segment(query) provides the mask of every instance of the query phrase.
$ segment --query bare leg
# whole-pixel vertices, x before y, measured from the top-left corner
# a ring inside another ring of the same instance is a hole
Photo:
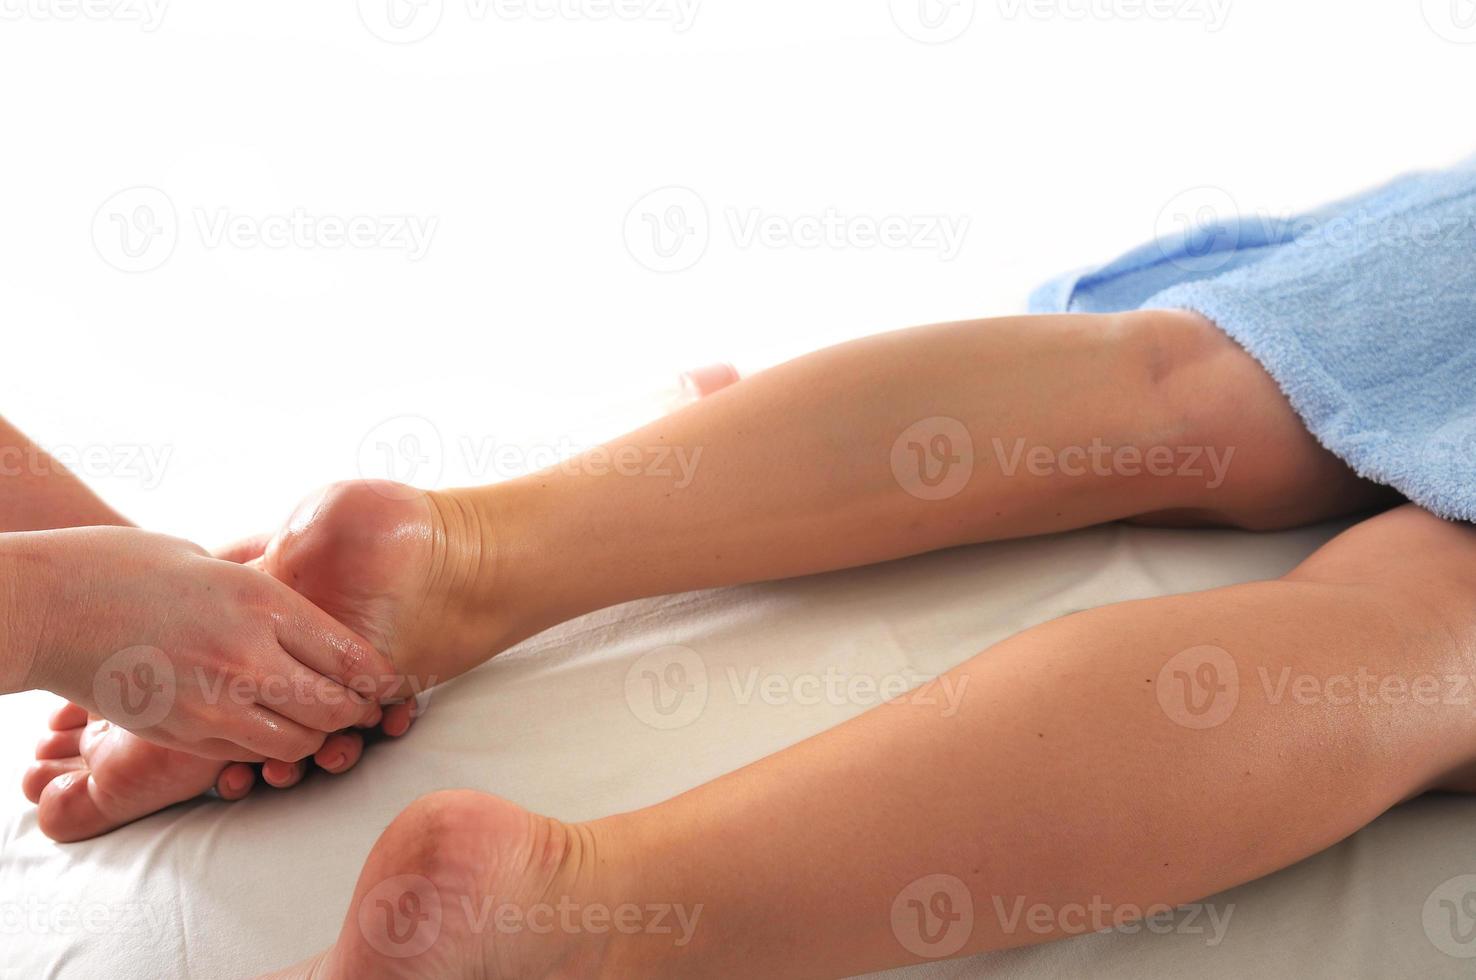
[[[370,855],[338,944],[297,971],[318,976],[834,976],[1058,938],[1083,928],[1073,919],[1014,921],[1012,907],[1102,907],[1126,917],[1200,898],[1290,864],[1347,836],[1396,803],[1433,787],[1469,788],[1476,733],[1470,710],[1437,695],[1413,701],[1422,679],[1472,675],[1476,662],[1476,531],[1406,506],[1354,527],[1281,580],[1106,607],[1048,623],[999,644],[941,679],[967,691],[956,716],[913,698],[893,703],[656,807],[587,824],[564,825],[478,793],[437,794],[397,818]],[[1202,683],[1211,711],[1178,686],[1179,671]],[[627,934],[611,925],[622,909],[634,928]],[[1346,683],[1365,672],[1372,680],[1361,690]]]
[[[422,494],[393,485],[342,484],[304,506],[268,549],[264,567],[376,643],[422,683],[458,675],[520,639],[579,614],[633,598],[849,567],[966,543],[1056,531],[1120,519],[1284,527],[1390,503],[1394,495],[1360,480],[1312,439],[1260,365],[1206,321],[1185,312],[1148,312],[1118,316],[1025,317],[924,327],[871,337],[815,353],[753,376],[624,438],[542,473],[495,486]]]
[[[268,548],[263,567],[387,651],[421,687],[460,673],[526,636],[580,613],[638,596],[827,570],[968,542],[1023,535],[1130,517],[1278,526],[1368,507],[1384,497],[1315,445],[1259,366],[1211,326],[1187,313],[1021,318],[926,327],[873,337],[812,354],[738,384],[564,467],[497,487],[424,494],[358,483],[335,488],[304,509]],[[45,747],[25,789],[43,802],[43,827],[67,839],[94,834],[189,794],[182,766],[163,780],[174,792],[133,785],[119,795],[127,806],[93,807],[76,780],[47,784],[88,752],[68,725]],[[1137,452],[1137,465],[1092,466],[1082,455],[1097,445]],[[317,760],[333,769],[341,742],[351,765],[359,747],[353,736],[334,736]],[[266,781],[287,786],[302,778],[303,767],[267,765]],[[1155,448],[1171,452],[1173,463],[1161,476],[1144,469],[1143,458]],[[967,477],[955,486],[931,483],[945,465]],[[59,806],[61,790],[79,795],[80,812]],[[1053,459],[1044,469],[1018,456],[1041,451]],[[386,716],[386,730],[399,735],[410,720]],[[1227,465],[1219,472],[1205,458],[1213,451]],[[1186,469],[1179,451],[1201,452]],[[933,432],[940,418],[958,427]],[[132,745],[125,759],[148,751]]]

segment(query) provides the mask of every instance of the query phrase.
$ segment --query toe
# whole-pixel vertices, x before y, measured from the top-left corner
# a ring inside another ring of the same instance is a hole
[[[329,736],[324,745],[314,757],[316,764],[329,773],[338,774],[348,771],[360,760],[363,750],[363,738],[358,732],[348,731]]]
[[[89,718],[87,710],[79,705],[68,702],[54,712],[49,720],[49,727],[56,732],[85,726],[88,722]]]
[[[234,762],[222,771],[216,782],[216,792],[223,800],[232,801],[241,799],[250,794],[256,780],[255,769],[250,765]]]
[[[384,710],[384,718],[382,724],[382,730],[388,735],[394,737],[403,736],[410,728],[416,715],[416,702],[412,699],[405,702],[386,706]]]
[[[279,789],[285,789],[294,786],[302,780],[306,771],[306,762],[295,762],[291,763],[274,760],[268,760],[262,767],[262,777],[267,784]]]
[[[64,843],[84,840],[105,833],[118,825],[118,821],[111,819],[100,810],[93,795],[90,770],[79,769],[59,776],[50,782],[39,795],[38,824],[43,833],[54,840]]]
[[[38,761],[29,767],[22,780],[22,786],[25,797],[33,804],[39,803],[46,787],[58,777],[85,767],[84,760],[79,756],[69,758],[42,760]]]
[[[50,760],[71,758],[80,754],[80,746],[84,729],[74,728],[68,730],[51,732],[40,740],[36,746],[35,755],[36,760]]]

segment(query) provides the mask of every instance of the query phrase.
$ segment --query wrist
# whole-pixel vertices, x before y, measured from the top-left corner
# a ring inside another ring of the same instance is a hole
[[[0,624],[0,694],[37,689],[53,690],[53,645],[47,642],[45,623],[51,621],[52,598],[58,578],[56,567],[58,557],[45,532],[0,533]]]

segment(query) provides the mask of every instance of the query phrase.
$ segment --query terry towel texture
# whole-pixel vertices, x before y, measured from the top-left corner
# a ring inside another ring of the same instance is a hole
[[[1183,308],[1206,315],[1253,355],[1277,381],[1312,433],[1361,475],[1392,486],[1425,508],[1450,519],[1476,520],[1476,163],[1476,159],[1446,171],[1411,174],[1373,191],[1296,218],[1226,217],[1141,247],[1100,268],[1073,273],[1041,286],[1030,298],[1031,312],[1107,312],[1143,308]]]

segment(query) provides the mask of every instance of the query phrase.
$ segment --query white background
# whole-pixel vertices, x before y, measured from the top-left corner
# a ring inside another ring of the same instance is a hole
[[[909,324],[1017,311],[1034,283],[1064,268],[1107,259],[1209,206],[1283,215],[1356,190],[1406,169],[1448,163],[1468,154],[1476,17],[1470,0],[1066,0],[742,0],[382,0],[229,4],[151,0],[0,0],[0,188],[0,322],[4,322],[0,411],[64,456],[85,453],[87,479],[138,523],[212,544],[275,525],[305,491],[331,479],[393,471],[425,484],[486,482],[587,443],[688,367],[723,359],[749,370],[841,339]],[[967,226],[956,255],[926,238],[869,247],[854,236],[889,217]],[[432,233],[422,255],[391,242],[335,246],[331,225],[361,218],[376,230],[408,216]],[[813,246],[743,236],[755,214],[789,230],[833,210],[853,237]],[[669,219],[676,204],[690,235],[669,263],[650,250],[650,222]],[[252,236],[295,214],[318,223],[306,239],[270,245]],[[125,225],[137,258],[121,252]],[[223,219],[242,231],[217,239]]]

